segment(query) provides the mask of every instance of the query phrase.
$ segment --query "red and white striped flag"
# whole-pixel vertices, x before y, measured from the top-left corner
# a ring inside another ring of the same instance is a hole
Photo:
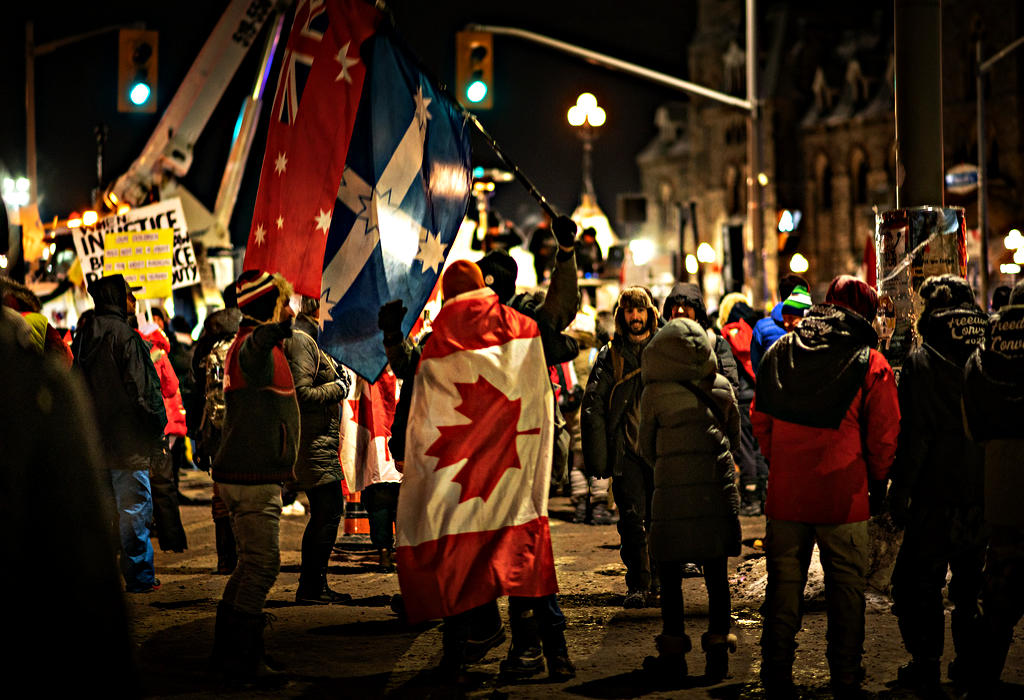
[[[299,0],[282,63],[269,126],[267,142],[243,268],[283,273],[298,293],[319,299],[325,245],[367,71],[359,52],[364,41],[374,33],[381,14],[364,0]]]
[[[399,482],[403,479],[396,468],[394,459],[389,450],[388,445],[397,402],[397,378],[387,366],[376,382],[371,383],[356,374],[352,398],[342,401],[340,445],[340,457],[347,488],[352,492],[362,491],[367,485],[384,482]]]
[[[486,288],[462,294],[445,303],[433,323],[433,332],[424,347],[416,377],[407,431],[404,479],[399,500],[397,523],[399,579],[409,622],[454,615],[506,595],[537,597],[557,592],[547,513],[553,438],[553,399],[536,322],[500,303],[496,295]]]

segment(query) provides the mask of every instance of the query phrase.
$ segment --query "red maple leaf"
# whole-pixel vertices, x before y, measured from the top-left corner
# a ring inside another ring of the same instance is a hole
[[[519,435],[540,434],[540,427],[517,432],[521,411],[521,399],[512,400],[481,376],[473,383],[455,383],[462,402],[455,409],[472,420],[467,424],[437,426],[441,434],[427,450],[426,455],[439,458],[435,471],[467,459],[466,463],[452,479],[461,486],[460,503],[475,497],[487,500],[507,469],[522,469],[515,440]]]
[[[381,436],[387,438],[391,437],[391,425],[393,421],[396,406],[395,393],[395,377],[389,371],[385,371],[375,384],[367,384],[360,380],[364,390],[358,398],[347,400],[352,412],[351,420],[368,431],[371,442]],[[387,440],[384,441],[385,459],[391,459]]]

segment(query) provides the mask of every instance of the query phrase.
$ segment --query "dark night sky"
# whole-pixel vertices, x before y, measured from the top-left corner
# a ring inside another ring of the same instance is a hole
[[[55,13],[40,5],[7,17],[2,29],[3,86],[8,108],[0,112],[0,171],[17,175],[25,173],[24,70],[24,20],[35,21],[36,42],[42,43],[115,23],[145,22],[146,28],[160,30],[158,112],[154,115],[116,113],[116,33],[92,39],[36,59],[36,103],[41,209],[44,219],[83,208],[96,181],[94,126],[104,122],[110,130],[104,169],[107,184],[124,171],[138,154],[223,10],[224,2],[183,0],[171,3],[109,2],[100,10]],[[616,194],[640,189],[635,155],[654,135],[653,115],[657,106],[681,94],[515,38],[495,37],[494,109],[477,113],[482,123],[556,207],[570,212],[578,202],[581,185],[581,145],[564,118],[579,92],[592,91],[609,115],[594,151],[595,182],[602,207],[613,217]],[[695,17],[695,1],[668,2],[655,0],[568,2],[517,1],[504,4],[462,1],[391,0],[397,28],[427,68],[448,85],[454,82],[454,34],[470,22],[520,27],[685,78],[687,45]],[[237,113],[255,75],[258,50],[251,50],[196,147],[194,165],[183,183],[212,209]],[[266,115],[262,117],[231,228],[236,243],[246,240],[265,139]],[[500,185],[494,199],[495,208],[520,223],[539,212],[519,184]],[[474,165],[497,166],[497,159],[479,139],[474,142]]]

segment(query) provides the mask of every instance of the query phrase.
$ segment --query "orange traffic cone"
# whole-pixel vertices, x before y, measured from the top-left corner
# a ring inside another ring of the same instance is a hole
[[[347,493],[345,505],[344,536],[357,535],[369,535],[369,525],[368,514],[360,501],[360,493]]]

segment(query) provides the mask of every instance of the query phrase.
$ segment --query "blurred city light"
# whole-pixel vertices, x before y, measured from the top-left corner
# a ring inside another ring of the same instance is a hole
[[[800,253],[795,253],[790,260],[790,270],[795,273],[805,273],[809,268],[808,260]]]
[[[691,254],[687,254],[685,260],[685,267],[686,271],[690,274],[696,274],[699,269],[699,264],[697,259],[695,255]]]
[[[82,218],[82,224],[86,226],[91,226],[97,223],[98,219],[98,215],[96,211],[88,210],[83,213]]]
[[[1021,269],[1020,265],[1016,263],[1005,263],[1000,265],[1000,272],[1003,274],[1015,275],[1020,273]]]
[[[711,263],[715,261],[716,257],[714,248],[706,242],[702,242],[698,247],[696,256],[698,261],[702,263]]]
[[[655,246],[654,242],[648,239],[636,239],[629,242],[629,248],[632,258],[633,265],[641,266],[646,265],[654,257],[655,251]]]
[[[1008,234],[1004,239],[1004,245],[1008,250],[1024,248],[1024,237],[1018,229],[1011,229]]]

